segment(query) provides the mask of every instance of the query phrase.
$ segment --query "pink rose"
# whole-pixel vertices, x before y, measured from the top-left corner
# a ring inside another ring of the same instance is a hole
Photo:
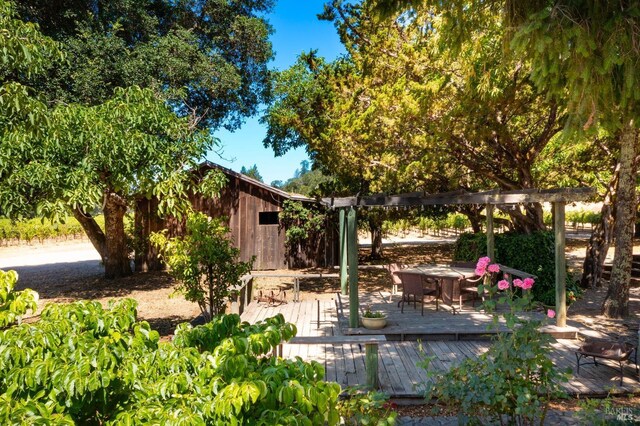
[[[523,286],[523,281],[521,279],[517,278],[513,280],[513,284],[515,287],[519,287],[522,288]]]
[[[491,273],[496,273],[500,271],[500,268],[498,264],[490,264],[487,269]]]
[[[491,260],[489,257],[485,256],[486,257],[482,257],[478,260],[477,265],[478,266],[482,265],[482,266],[486,267],[491,261]]]
[[[487,266],[488,266],[490,262],[490,258],[485,256],[478,259],[475,270],[476,275],[481,276],[485,274]]]
[[[509,288],[509,282],[506,280],[501,280],[497,283],[499,290],[505,290]]]
[[[554,310],[550,309],[548,309],[547,314],[548,317],[550,318],[554,318],[556,316],[556,312]]]
[[[531,278],[525,278],[523,282],[522,288],[526,290],[530,289],[532,288],[534,284],[534,280]]]

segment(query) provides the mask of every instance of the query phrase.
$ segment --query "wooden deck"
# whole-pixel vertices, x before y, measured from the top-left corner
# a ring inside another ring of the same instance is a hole
[[[377,292],[360,295],[360,312],[368,307],[372,310],[384,312],[387,317],[387,326],[381,330],[369,330],[361,327],[355,328],[349,328],[348,320],[349,310],[349,302],[347,298],[336,295],[340,308],[339,323],[344,334],[352,335],[357,334],[384,334],[388,340],[467,340],[488,339],[493,333],[509,331],[503,321],[497,325],[493,325],[493,316],[477,310],[467,302],[461,311],[458,306],[454,307],[440,303],[437,312],[435,302],[425,302],[424,315],[421,315],[421,308],[419,303],[415,309],[413,305],[405,303],[403,313],[398,303],[402,296]],[[578,327],[570,323],[568,327],[560,328],[553,326],[545,326],[542,331],[558,338],[577,338]],[[520,314],[524,317],[535,317],[539,319],[545,319],[543,312]]]
[[[394,397],[420,398],[427,379],[427,373],[421,366],[426,356],[436,356],[429,368],[439,371],[445,371],[468,357],[476,357],[487,350],[491,342],[486,337],[482,340],[473,339],[473,334],[467,332],[469,325],[464,325],[464,321],[470,321],[473,327],[483,327],[488,320],[470,309],[457,316],[445,311],[438,313],[429,305],[425,306],[425,316],[421,317],[419,307],[416,313],[405,305],[405,313],[406,329],[412,332],[403,332],[405,339],[415,336],[412,327],[424,327],[420,324],[415,325],[418,318],[440,333],[419,333],[422,341],[390,341],[379,344],[379,378],[382,390]],[[571,380],[563,386],[570,395],[605,396],[610,390],[615,394],[640,393],[640,383],[633,364],[625,365],[623,386],[619,387],[619,378],[617,370],[603,365],[596,367],[592,365],[581,366],[580,377],[575,374],[576,363],[574,350],[581,344],[581,340],[557,338],[554,342],[550,357],[558,368],[571,371]],[[281,313],[287,321],[297,324],[298,336],[321,336],[342,335],[354,330],[340,327],[339,303],[335,300],[311,300],[270,307],[263,304],[250,303],[242,316],[243,320],[254,322]],[[325,366],[327,380],[335,381],[344,386],[362,385],[366,381],[364,344],[344,344],[326,345],[284,344],[283,357],[288,358],[299,356],[306,360],[315,360]],[[445,329],[459,327],[458,340],[451,338],[451,332],[445,333]],[[385,328],[385,335],[390,327],[404,327],[399,323]]]

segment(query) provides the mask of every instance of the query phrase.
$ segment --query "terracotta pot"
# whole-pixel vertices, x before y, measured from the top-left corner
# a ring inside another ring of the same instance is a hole
[[[387,321],[386,317],[376,318],[371,318],[363,317],[362,316],[361,321],[361,322],[364,328],[376,330],[384,328],[386,325],[386,321]]]

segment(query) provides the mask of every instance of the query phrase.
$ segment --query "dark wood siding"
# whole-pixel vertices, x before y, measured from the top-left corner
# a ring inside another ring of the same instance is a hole
[[[218,198],[205,198],[200,195],[193,195],[189,197],[194,209],[213,217],[226,217],[235,246],[240,249],[241,260],[246,261],[255,256],[253,268],[257,270],[274,269],[284,269],[292,267],[316,267],[336,265],[338,261],[337,232],[333,221],[329,221],[326,236],[316,241],[309,241],[307,245],[299,248],[293,261],[285,245],[286,231],[276,224],[259,224],[260,212],[280,212],[286,198],[278,192],[259,186],[232,174],[227,174],[227,185],[221,192]],[[157,231],[162,227],[151,219],[136,218],[136,226],[140,223],[140,232],[147,236],[149,231]],[[168,227],[170,236],[175,236],[184,232],[184,222],[179,222],[174,219],[159,222]],[[157,202],[143,200],[136,214],[150,215]],[[145,255],[138,257],[148,265],[155,256],[147,246]]]

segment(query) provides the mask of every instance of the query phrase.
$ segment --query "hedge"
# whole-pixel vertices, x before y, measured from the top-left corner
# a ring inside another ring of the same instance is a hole
[[[529,234],[503,233],[495,235],[495,261],[502,264],[537,276],[536,284],[533,289],[534,299],[548,305],[555,305],[555,244],[553,232],[542,231]],[[476,234],[466,233],[459,236],[455,246],[453,257],[455,261],[474,261],[486,254],[486,233],[480,233]],[[567,287],[573,287],[573,283],[567,273]]]

